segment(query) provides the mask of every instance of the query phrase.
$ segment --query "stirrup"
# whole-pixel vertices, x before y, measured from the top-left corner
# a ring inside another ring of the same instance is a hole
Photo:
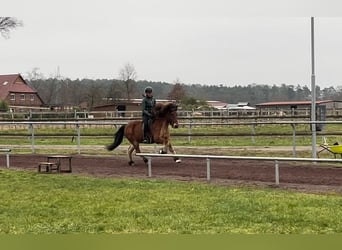
[[[146,143],[151,144],[152,142],[152,138],[147,136],[146,136],[143,141],[143,143]]]

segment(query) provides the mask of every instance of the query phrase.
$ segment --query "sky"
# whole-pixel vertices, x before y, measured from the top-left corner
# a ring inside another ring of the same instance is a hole
[[[105,0],[90,1],[70,0],[60,0],[56,1],[38,0],[24,1],[12,0],[1,4],[2,16],[14,16],[23,22],[23,26],[11,31],[9,40],[0,36],[0,74],[8,74],[21,73],[24,77],[35,68],[46,77],[60,76],[69,78],[118,79],[120,70],[128,63],[134,66],[137,74],[137,80],[160,81],[169,83],[180,82],[186,84],[217,85],[233,86],[238,85],[259,84],[278,85],[283,84],[311,86],[311,22],[310,17],[314,15],[315,35],[315,65],[316,85],[323,87],[342,86],[341,64],[342,54],[342,2],[338,0],[290,0],[282,1],[272,0]]]

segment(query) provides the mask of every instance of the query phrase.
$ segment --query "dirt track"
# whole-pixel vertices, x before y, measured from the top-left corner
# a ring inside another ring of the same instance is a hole
[[[286,163],[282,162],[279,164],[280,170],[280,183],[279,188],[315,193],[337,193],[342,194],[342,167],[322,164],[313,165],[309,163]],[[211,160],[211,182],[222,185],[247,186],[275,187],[275,183],[274,162],[255,161],[247,160]],[[128,166],[126,155],[98,156],[90,156],[74,155],[72,161],[73,170],[72,175],[85,175],[103,177],[124,177],[147,178],[147,167],[140,158],[134,157],[136,163],[134,167]],[[177,164],[168,158],[154,158],[152,161],[152,174],[153,178],[162,179],[171,179],[183,181],[206,181],[206,163],[205,159],[182,159],[182,163]],[[16,154],[10,156],[10,162],[11,168],[33,171],[37,171],[37,162],[46,160],[46,156],[34,154],[26,155],[20,155]],[[5,157],[0,157],[0,167],[6,166]],[[63,162],[62,167],[68,164]]]

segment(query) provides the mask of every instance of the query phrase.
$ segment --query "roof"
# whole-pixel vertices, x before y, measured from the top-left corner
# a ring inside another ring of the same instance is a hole
[[[37,91],[33,88],[27,84],[20,74],[11,74],[9,75],[0,75],[0,99],[5,99],[8,95],[10,93],[37,93]],[[18,82],[18,77],[20,81],[21,80],[19,84]]]
[[[248,102],[239,102],[238,101],[237,106],[250,106],[250,103]]]
[[[219,109],[225,109],[227,107],[228,103],[223,102],[219,101],[206,101],[209,106],[212,107]]]
[[[311,105],[311,101],[285,101],[281,102],[268,102],[256,104],[255,106],[259,107],[262,106],[297,106],[306,106]],[[337,101],[329,100],[323,100],[319,101],[316,101],[317,106],[318,105],[328,103],[335,102]]]
[[[247,106],[228,106],[228,110],[254,110],[257,108],[249,106],[245,105]]]
[[[112,105],[114,102],[115,104],[117,103],[140,104],[141,104],[142,100],[142,98],[130,99],[122,98],[102,98],[103,101],[109,101],[113,102],[107,105]],[[175,102],[175,100],[161,99],[156,99],[157,102],[164,102],[162,103],[169,102]]]

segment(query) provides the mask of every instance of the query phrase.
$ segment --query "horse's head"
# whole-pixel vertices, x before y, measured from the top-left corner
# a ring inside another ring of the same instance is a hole
[[[175,103],[171,103],[163,104],[160,103],[156,104],[154,111],[155,118],[164,119],[174,128],[178,128],[177,110],[177,106]]]

